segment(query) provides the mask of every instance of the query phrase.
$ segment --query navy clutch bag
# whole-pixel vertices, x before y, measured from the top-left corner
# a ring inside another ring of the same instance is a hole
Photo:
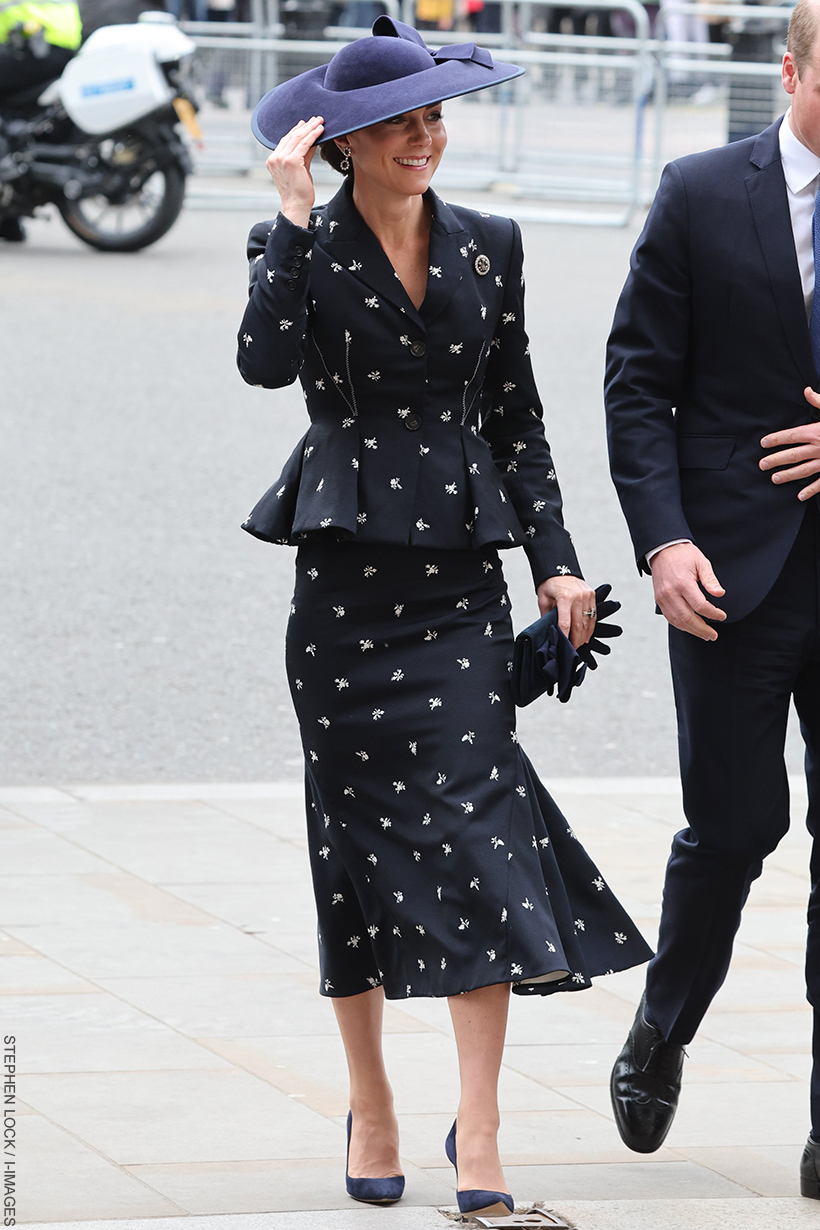
[[[597,617],[594,634],[588,643],[575,649],[559,627],[557,612],[555,608],[522,631],[515,639],[512,681],[514,702],[519,707],[526,707],[546,691],[550,696],[557,691],[559,701],[566,703],[570,698],[573,689],[582,683],[588,669],[597,670],[596,653],[604,657],[611,652],[606,640],[622,635],[622,627],[603,622],[618,610],[621,604],[609,598],[611,585],[602,585],[595,590]]]

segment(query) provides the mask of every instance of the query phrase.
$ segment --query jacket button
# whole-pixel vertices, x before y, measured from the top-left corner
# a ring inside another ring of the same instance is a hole
[[[290,271],[291,278],[296,279],[299,277],[300,271],[298,267],[294,266]]]
[[[422,357],[426,352],[427,346],[422,340],[417,340],[412,343],[410,350],[415,357]]]
[[[296,282],[292,280],[288,280],[287,285],[287,290],[294,291],[296,288]]]
[[[299,255],[295,255],[293,259],[293,263],[294,267],[299,268],[303,265],[303,259]]]
[[[422,418],[417,414],[409,414],[403,421],[407,430],[412,431],[418,430],[422,424]]]
[[[296,246],[294,249],[294,255],[301,257],[304,253],[304,249],[300,246]]]

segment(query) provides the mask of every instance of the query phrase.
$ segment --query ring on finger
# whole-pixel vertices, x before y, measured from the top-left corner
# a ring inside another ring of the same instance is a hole
[[[583,611],[584,617],[589,618],[594,618],[596,614],[595,608]]]

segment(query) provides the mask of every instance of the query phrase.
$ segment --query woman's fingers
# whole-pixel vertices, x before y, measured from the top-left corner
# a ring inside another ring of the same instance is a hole
[[[302,154],[313,146],[323,127],[322,117],[313,117],[308,121],[300,121],[281,138],[268,160],[276,164],[283,163],[295,154]]]
[[[559,592],[556,599],[559,627],[575,648],[586,643],[594,633],[595,617],[585,613],[589,611],[595,611],[596,601],[594,592],[590,589],[575,589],[569,592]]]
[[[300,133],[294,133],[292,153],[304,153],[313,146],[318,136],[323,129],[323,125],[321,120],[313,120],[304,125]]]
[[[593,590],[589,589],[584,593],[576,593],[573,598],[572,607],[572,625],[570,638],[574,648],[587,643],[594,633],[596,618],[596,597]]]
[[[306,121],[300,121],[284,135],[266,161],[267,168],[280,195],[283,215],[299,226],[306,226],[315,200],[315,193],[310,167],[315,151],[317,141],[324,127],[322,117],[315,116]]]
[[[559,627],[575,647],[586,643],[592,635],[595,627],[595,615],[589,615],[584,612],[596,611],[596,595],[589,585],[580,578],[570,575],[562,575],[549,578],[539,585],[537,592],[542,615],[556,606]]]
[[[282,159],[288,155],[296,144],[301,138],[306,127],[306,121],[299,121],[297,125],[284,135],[277,144],[276,148],[272,152],[271,157],[278,157]]]

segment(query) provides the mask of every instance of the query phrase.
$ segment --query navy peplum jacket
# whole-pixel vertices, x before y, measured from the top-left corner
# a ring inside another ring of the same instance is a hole
[[[248,384],[276,389],[301,380],[311,425],[279,476],[242,526],[262,540],[294,545],[313,537],[332,535],[340,539],[457,550],[525,546],[536,586],[554,574],[582,575],[561,512],[561,497],[544,430],[524,326],[523,252],[516,222],[445,204],[430,190],[426,196],[433,209],[426,297],[416,311],[383,250],[355,207],[347,182],[328,205],[313,210],[308,228],[300,228],[282,216],[254,227],[249,238],[250,296],[239,333],[238,367]]]

